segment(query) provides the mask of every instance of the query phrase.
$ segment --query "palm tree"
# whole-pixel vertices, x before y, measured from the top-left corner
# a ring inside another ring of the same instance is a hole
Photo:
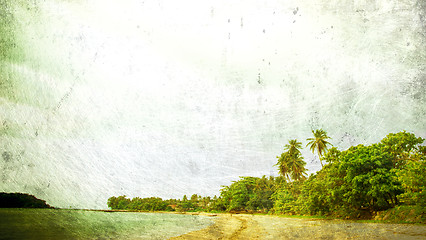
[[[287,164],[291,170],[291,178],[294,180],[301,180],[306,178],[306,173],[307,169],[305,167],[306,163],[307,162],[303,161],[303,158],[301,154],[297,154],[289,159],[289,161]]]
[[[321,158],[327,150],[327,144],[328,144],[332,146],[332,144],[326,141],[326,139],[330,139],[330,137],[328,137],[326,131],[325,131],[322,129],[317,129],[316,131],[312,130],[312,132],[314,136],[314,138],[308,138],[307,141],[311,141],[305,146],[309,146],[313,154],[315,151],[316,150],[319,156],[320,161],[322,168],[323,166],[323,164]]]
[[[303,160],[300,150],[302,144],[295,139],[289,141],[289,144],[284,145],[284,149],[288,151],[282,153],[280,157],[278,157],[278,162],[276,165],[278,166],[280,174],[289,180],[291,179],[295,180],[299,180],[304,179],[306,174],[306,170],[305,166],[306,164]]]
[[[287,165],[287,152],[283,152],[279,158],[277,155],[278,161],[276,165],[277,166],[278,166],[279,173],[285,178],[288,180],[290,179],[289,174],[290,174],[290,170]]]
[[[301,153],[299,149],[303,148],[302,147],[302,143],[297,141],[297,139],[292,139],[294,140],[289,140],[289,143],[284,146],[284,149],[289,151],[288,152],[292,155]]]

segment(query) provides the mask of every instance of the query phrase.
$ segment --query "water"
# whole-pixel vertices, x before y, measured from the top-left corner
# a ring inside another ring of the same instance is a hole
[[[0,239],[167,239],[174,236],[178,236],[188,232],[198,230],[206,227],[213,223],[208,217],[176,214],[158,213],[116,212],[109,212],[76,210],[54,209],[0,209]]]

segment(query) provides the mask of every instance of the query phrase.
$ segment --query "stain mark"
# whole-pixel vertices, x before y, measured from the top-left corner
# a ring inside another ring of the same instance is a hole
[[[258,84],[262,84],[262,81],[260,73],[258,73],[258,77],[257,80]]]
[[[10,162],[12,159],[12,154],[6,151],[5,150],[2,154],[2,158],[6,161],[4,162]]]
[[[299,9],[297,6],[293,11],[293,14],[296,15],[298,13]]]
[[[63,97],[61,98],[54,111],[56,112],[56,111],[60,109],[62,105],[65,101],[71,94],[73,90],[75,83],[75,81],[73,84]]]

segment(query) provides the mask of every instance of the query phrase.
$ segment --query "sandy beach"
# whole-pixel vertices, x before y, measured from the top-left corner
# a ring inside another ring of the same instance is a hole
[[[214,218],[215,223],[207,228],[180,236],[172,238],[172,240],[193,239],[291,239],[426,239],[426,225],[397,224],[371,223],[364,223],[342,220],[329,220],[290,218],[275,216],[240,214],[218,214]]]

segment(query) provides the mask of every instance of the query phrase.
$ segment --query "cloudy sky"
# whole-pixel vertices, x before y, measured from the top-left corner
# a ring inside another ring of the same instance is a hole
[[[99,0],[83,1],[49,0],[45,1],[3,0],[0,9],[0,85],[0,191],[31,193],[57,207],[90,208],[106,208],[107,197],[114,196],[180,198],[185,194],[218,195],[221,185],[227,185],[240,176],[278,175],[275,162],[288,140],[296,138],[306,145],[312,129],[322,128],[327,131],[333,144],[342,150],[356,144],[369,144],[379,141],[389,133],[405,130],[426,138],[426,42],[425,7],[422,1],[339,0],[331,1],[244,1],[147,1],[137,0],[109,1]],[[310,172],[319,171],[320,165],[316,156],[304,148],[303,153]]]

